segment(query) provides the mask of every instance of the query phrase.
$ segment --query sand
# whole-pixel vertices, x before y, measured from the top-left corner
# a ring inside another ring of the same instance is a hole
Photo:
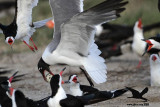
[[[146,87],[150,88],[149,89],[148,93],[143,96],[149,100],[148,102],[143,102],[142,100],[138,99],[126,98],[131,96],[131,92],[128,92],[118,98],[112,99],[105,101],[92,105],[88,106],[91,107],[133,107],[131,106],[138,107],[159,107],[160,105],[160,88],[158,87],[151,87],[150,84],[150,76],[149,59],[148,57],[144,57],[143,59],[141,68],[137,69],[136,67],[138,63],[139,59],[137,56],[132,53],[127,53],[127,54],[117,57],[113,57],[109,59],[106,60],[108,71],[107,75],[108,77],[107,82],[102,84],[95,84],[95,87],[99,89],[100,90],[112,90],[124,88],[126,86],[134,87],[134,89],[136,89],[140,91],[144,89]],[[38,49],[41,50],[35,53],[31,52],[20,53],[14,54],[8,56],[4,55],[1,56],[0,66],[3,67],[8,67],[8,69],[14,69],[13,73],[18,70],[20,75],[21,74],[27,74],[22,81],[18,82],[12,84],[15,89],[18,89],[22,91],[28,97],[34,100],[39,100],[48,96],[51,94],[50,88],[49,84],[44,81],[42,77],[37,68],[37,63],[41,56],[44,49]],[[63,80],[67,80],[69,75],[69,74],[78,73],[78,75],[80,79],[80,83],[83,84],[89,85],[88,81],[86,79],[82,73],[80,73],[80,71],[78,67],[71,67],[67,66],[67,68],[63,76]],[[56,73],[57,73],[65,67],[63,66],[54,66],[50,69]],[[67,93],[68,93],[68,87],[67,85],[63,85],[63,86]]]

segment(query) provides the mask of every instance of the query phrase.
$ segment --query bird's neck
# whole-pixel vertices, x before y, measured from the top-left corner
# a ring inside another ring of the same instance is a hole
[[[61,107],[60,104],[60,100],[67,98],[66,94],[62,86],[59,86],[59,88],[56,88],[54,91],[52,88],[52,93],[51,97],[48,101],[47,103],[49,107]]]
[[[83,94],[83,93],[80,88],[80,84],[78,83],[70,85],[70,93],[74,96],[82,96]]]

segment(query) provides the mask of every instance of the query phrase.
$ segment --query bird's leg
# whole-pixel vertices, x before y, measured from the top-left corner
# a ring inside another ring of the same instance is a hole
[[[35,52],[33,47],[26,43],[26,41],[22,41],[34,52]]]
[[[32,38],[29,39],[31,40],[33,44],[35,49],[38,50],[38,49],[34,42]]]
[[[140,68],[142,63],[142,60],[140,59],[138,64],[136,68]]]

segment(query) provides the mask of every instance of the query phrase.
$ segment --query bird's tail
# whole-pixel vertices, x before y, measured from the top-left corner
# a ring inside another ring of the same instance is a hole
[[[99,56],[101,52],[99,51],[98,47],[94,42],[91,46],[90,51],[90,55],[88,55],[88,57],[84,59],[83,64],[84,67],[89,75],[97,84],[101,83],[106,82],[107,76],[106,77],[107,72],[107,70],[106,72],[107,67],[105,63],[105,60],[101,57]]]

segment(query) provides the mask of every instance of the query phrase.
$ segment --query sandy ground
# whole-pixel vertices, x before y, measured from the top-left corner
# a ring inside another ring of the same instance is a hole
[[[134,88],[140,91],[146,87],[149,87],[149,92],[143,96],[149,100],[149,101],[145,103],[141,101],[143,100],[133,99],[126,98],[131,96],[130,92],[125,93],[124,95],[117,98],[98,103],[90,106],[89,107],[93,106],[98,107],[130,107],[134,106],[141,107],[147,106],[148,107],[159,107],[160,105],[160,88],[158,87],[150,87],[150,83],[149,62],[148,58],[143,58],[142,67],[138,69],[136,68],[136,64],[137,66],[139,60],[137,56],[131,53],[129,53],[118,57],[114,57],[106,60],[106,61],[108,68],[108,81],[105,83],[99,85],[95,84],[95,87],[101,90],[111,90],[124,88],[126,86],[134,86]],[[37,100],[44,98],[50,95],[51,93],[49,84],[45,82],[44,81],[42,77],[37,68],[37,64],[44,49],[38,49],[41,50],[35,53],[29,52],[17,54],[14,54],[9,56],[3,55],[0,59],[0,63],[1,67],[7,67],[16,70],[20,71],[19,74],[27,74],[24,78],[24,80],[16,83],[13,83],[13,87],[22,91],[23,91],[26,96],[32,99]],[[69,75],[70,74],[74,73],[80,70],[76,67],[68,67],[67,65],[67,68],[63,76],[63,80],[67,80]],[[81,84],[84,84],[88,85],[88,81],[85,79],[84,75],[79,73],[79,76]],[[64,66],[55,66],[51,68],[54,73],[56,72],[58,73]],[[68,92],[68,86],[64,85],[65,90]]]

